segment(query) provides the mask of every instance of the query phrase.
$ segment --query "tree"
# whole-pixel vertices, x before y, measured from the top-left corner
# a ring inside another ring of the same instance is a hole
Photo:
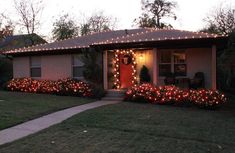
[[[98,63],[99,54],[98,53],[94,48],[90,48],[88,49],[84,49],[83,52],[83,57],[82,55],[81,60],[84,64],[84,68],[83,75],[86,80],[91,82],[95,84],[100,84],[102,81],[102,72],[99,64]]]
[[[0,41],[6,37],[6,36],[13,35],[14,27],[12,20],[4,14],[2,12],[0,15]]]
[[[86,24],[82,24],[80,28],[80,32],[82,36],[87,34],[91,33],[90,23],[89,25],[89,23],[84,23]]]
[[[102,13],[104,12],[100,12],[96,13],[89,18],[88,19],[85,23],[80,26],[81,27],[80,31],[81,35],[85,35],[93,32],[101,32],[107,30],[115,29],[116,23],[116,19],[108,16],[106,16]]]
[[[216,26],[214,25],[216,24],[208,24],[206,28],[205,26],[204,28],[198,31],[212,34],[219,34],[219,32]]]
[[[223,34],[227,35],[231,33],[235,28],[235,9],[234,9],[227,7],[220,7],[220,8],[215,10],[208,16],[203,20],[207,23],[207,26],[202,30],[200,31],[211,33],[219,34]]]
[[[25,28],[26,32],[29,34],[35,33],[35,29],[36,31],[39,27],[41,22],[40,21],[40,16],[44,8],[42,1],[43,0],[14,0],[15,9],[19,15],[19,19],[18,24],[24,28]]]
[[[144,27],[161,28],[172,27],[172,25],[167,23],[163,22],[163,19],[169,18],[173,18],[175,21],[177,17],[172,9],[176,8],[177,4],[176,2],[165,0],[143,0],[141,1],[142,5],[142,11],[143,11],[142,15],[138,18],[133,21],[140,27]]]
[[[2,88],[2,84],[3,85],[8,81],[11,79],[12,79],[13,74],[12,74],[13,72],[12,67],[13,69],[12,61],[4,56],[2,55],[0,55],[0,75],[1,73],[0,78],[0,89]]]
[[[62,16],[58,19],[57,19],[53,25],[54,27],[52,31],[53,37],[53,39],[57,40],[61,40],[73,37],[78,35],[78,27],[75,23],[75,21],[72,21],[74,20],[70,18],[68,14],[66,14]]]
[[[229,7],[224,7],[221,5],[220,7],[212,11],[204,20],[207,24],[205,28],[200,31],[211,33],[225,35],[229,35],[229,39],[227,47],[224,49],[218,50],[217,55],[217,72],[218,84],[219,88],[224,89],[229,89],[231,86],[231,81],[235,74],[234,73],[234,69],[232,65],[234,57],[235,57],[235,45],[234,47],[235,41],[235,9],[233,9]]]
[[[227,47],[218,58],[217,60],[218,68],[218,79],[219,87],[223,89],[227,89],[231,88],[232,82],[231,82],[233,77],[235,77],[235,70],[233,65],[235,56],[235,31],[233,31],[233,32],[229,34],[229,38],[228,42]]]

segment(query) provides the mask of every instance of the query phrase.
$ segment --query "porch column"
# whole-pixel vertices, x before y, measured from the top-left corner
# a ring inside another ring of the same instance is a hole
[[[107,51],[104,51],[103,54],[103,82],[104,90],[107,90],[108,88],[108,76],[107,78],[108,74],[108,70],[107,65],[108,55]]]
[[[156,85],[157,85],[158,79],[157,63],[157,48],[154,48],[153,51],[153,84]]]
[[[211,83],[211,88],[215,90],[216,88],[217,90],[216,83],[216,45],[213,45],[212,48],[212,58],[211,62],[212,60],[211,65],[211,81],[212,85]]]

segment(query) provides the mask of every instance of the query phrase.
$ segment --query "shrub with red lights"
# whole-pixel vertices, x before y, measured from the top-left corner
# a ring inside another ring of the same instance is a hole
[[[214,108],[226,102],[226,97],[222,94],[217,91],[204,89],[196,90],[184,90],[179,88],[175,86],[161,86],[157,87],[150,84],[141,84],[143,85],[136,86],[129,89],[126,93],[125,100],[128,101],[133,101],[148,102],[156,104],[172,104],[177,105],[186,104],[186,105],[190,104],[194,104],[201,107],[208,108]]]
[[[213,108],[220,105],[224,104],[226,102],[226,98],[224,94],[222,94],[218,91],[216,90],[200,89],[198,90],[191,90],[190,93],[190,98],[189,100],[198,106],[203,107],[209,108]]]
[[[85,82],[73,79],[62,79],[57,81],[43,80],[35,80],[31,78],[21,78],[17,79],[12,79],[12,80],[8,82],[7,87],[8,90],[13,91],[29,92],[36,93],[45,93],[63,95],[70,95],[86,97],[94,97],[92,90],[92,86],[89,84]]]

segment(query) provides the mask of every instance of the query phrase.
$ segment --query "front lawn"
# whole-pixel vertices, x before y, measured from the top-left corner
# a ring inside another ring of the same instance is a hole
[[[56,125],[39,133],[6,145],[0,146],[0,153],[17,153],[22,152],[27,153],[31,152],[36,153],[83,153],[101,153],[105,153],[109,152],[116,153],[151,153],[155,152],[168,153],[234,153],[235,147],[235,97],[233,97],[227,105],[216,111],[204,110],[192,107],[181,107],[157,105],[125,102],[114,105],[106,106],[84,112],[75,116],[59,125]]]
[[[28,93],[14,92],[0,91],[0,129],[3,129],[26,121],[52,112],[66,108],[75,106],[87,103],[92,101],[94,100],[82,98],[77,97],[61,96],[42,94],[34,94]]]

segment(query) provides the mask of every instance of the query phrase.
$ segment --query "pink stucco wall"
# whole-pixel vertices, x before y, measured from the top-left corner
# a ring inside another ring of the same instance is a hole
[[[29,71],[30,64],[29,57],[15,57],[13,60],[13,77],[16,78],[29,77],[30,75],[30,69]]]
[[[41,70],[42,74],[41,79],[56,80],[69,77],[72,77],[72,55],[52,55],[48,56],[42,56],[41,59]]]
[[[37,79],[41,79],[56,80],[69,77],[72,77],[72,55],[50,55],[46,56],[41,56],[41,78],[37,78]],[[14,78],[30,77],[30,57],[15,57],[13,60],[13,74]]]
[[[186,49],[187,63],[187,77],[192,79],[196,72],[204,72],[205,76],[205,83],[207,88],[211,88],[212,86],[212,48],[195,48],[191,49]],[[41,78],[37,79],[44,79],[55,80],[63,78],[72,77],[72,55],[48,55],[46,56],[41,56]],[[13,62],[13,72],[14,78],[30,77],[30,57],[14,57]],[[138,51],[136,53],[137,67],[138,77],[139,75],[140,69],[142,65],[146,65],[149,69],[150,74],[152,80],[155,75],[153,73],[153,63],[154,57],[153,50],[147,50],[142,52]],[[159,85],[164,85],[164,77],[157,77],[156,84]],[[140,54],[142,54],[144,58],[140,60]],[[160,50],[156,49],[157,55]],[[156,69],[158,73],[158,66],[157,64]],[[158,65],[158,60],[156,62]]]
[[[202,48],[200,49],[188,49],[187,52],[187,63],[188,71],[187,75],[189,78],[193,78],[196,72],[204,72],[205,78],[205,85],[207,88],[211,88],[212,87],[211,72],[212,64],[211,66],[212,58],[211,60],[212,54],[212,49],[210,48]]]

